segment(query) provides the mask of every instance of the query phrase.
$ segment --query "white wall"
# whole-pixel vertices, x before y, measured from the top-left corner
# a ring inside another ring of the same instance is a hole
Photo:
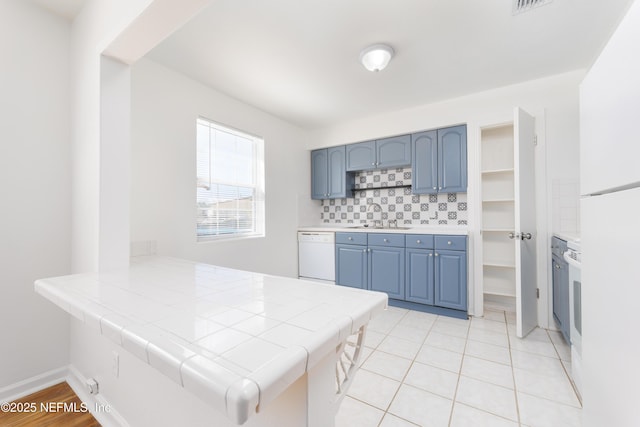
[[[2,0],[0,4],[0,52],[2,59],[0,74],[0,328],[2,340],[0,355],[0,395],[4,387],[66,365],[68,361],[68,317],[63,311],[34,292],[33,281],[39,278],[67,274],[70,270],[70,195],[69,50],[70,27],[68,23],[27,2],[20,0]]]
[[[585,71],[572,72],[483,92],[441,102],[348,122],[314,132],[307,145],[308,148],[317,148],[463,123],[467,123],[469,155],[469,184],[468,195],[471,238],[478,242],[480,213],[479,186],[479,155],[480,129],[487,126],[513,121],[513,107],[520,107],[536,117],[536,131],[538,135],[538,146],[536,150],[536,203],[539,239],[538,250],[538,280],[542,300],[548,304],[539,304],[539,322],[541,326],[554,326],[550,313],[551,294],[548,285],[550,277],[548,271],[549,257],[548,252],[552,205],[550,188],[553,180],[571,180],[577,182],[579,175],[578,151],[579,143],[578,102],[578,86]],[[480,273],[479,262],[470,270],[471,278]],[[475,295],[476,305],[480,305],[479,301],[480,295]]]
[[[156,241],[158,253],[254,271],[291,276],[297,275],[297,252],[296,229],[298,224],[297,193],[308,191],[309,159],[304,144],[306,133],[279,119],[228,97],[150,60],[140,60],[132,69],[132,167],[131,242]],[[195,156],[196,120],[199,115],[223,124],[265,138],[266,230],[266,237],[197,243],[195,236]]]

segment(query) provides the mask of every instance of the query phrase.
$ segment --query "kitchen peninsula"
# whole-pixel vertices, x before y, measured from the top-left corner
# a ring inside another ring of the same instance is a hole
[[[95,335],[96,331],[105,338],[213,407],[218,415],[210,425],[225,426],[244,424],[254,426],[331,426],[338,406],[358,365],[361,346],[369,320],[386,308],[387,296],[383,293],[327,285],[301,280],[242,271],[179,259],[155,256],[134,258],[129,268],[111,272],[83,274],[38,280],[35,285],[36,291],[76,318]],[[135,376],[120,375],[119,381],[138,381]]]

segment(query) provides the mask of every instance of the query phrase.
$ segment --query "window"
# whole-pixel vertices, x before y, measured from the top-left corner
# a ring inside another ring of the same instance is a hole
[[[197,121],[197,205],[196,226],[198,242],[224,237],[264,236],[264,141],[260,138],[245,134],[236,130],[227,128],[200,117]]]

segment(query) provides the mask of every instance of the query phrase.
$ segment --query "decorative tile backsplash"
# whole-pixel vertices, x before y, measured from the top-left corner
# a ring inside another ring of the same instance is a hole
[[[396,220],[398,225],[429,225],[466,226],[468,217],[467,212],[467,193],[448,193],[428,195],[411,195],[411,168],[400,168],[361,172],[355,175],[355,186],[357,190],[352,198],[323,200],[321,207],[321,219],[323,223],[365,223],[383,219],[385,226],[388,220]],[[372,189],[378,187],[404,186],[409,186],[402,188],[394,188]],[[382,212],[376,207],[369,207],[374,203],[380,204]]]

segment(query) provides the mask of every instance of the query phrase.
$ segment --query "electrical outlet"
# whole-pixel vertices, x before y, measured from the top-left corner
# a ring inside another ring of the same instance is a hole
[[[119,377],[119,353],[113,350],[112,355],[112,371],[113,375],[117,378]]]

